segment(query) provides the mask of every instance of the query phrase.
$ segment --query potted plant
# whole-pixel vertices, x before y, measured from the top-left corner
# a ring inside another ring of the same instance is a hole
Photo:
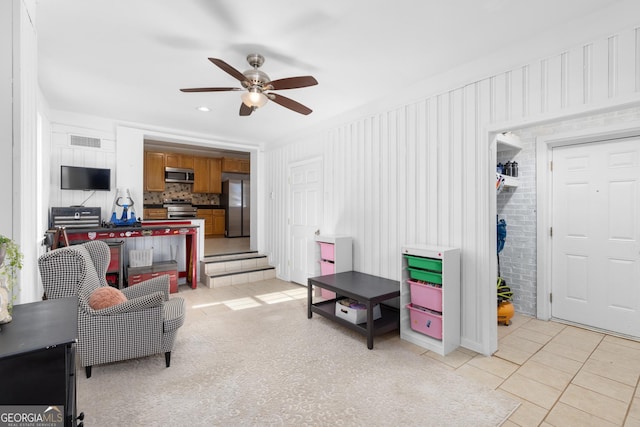
[[[8,304],[9,312],[11,312],[13,304],[13,290],[17,277],[17,273],[22,267],[23,255],[20,251],[19,245],[10,238],[0,234],[0,287],[5,286],[9,295],[9,302]]]

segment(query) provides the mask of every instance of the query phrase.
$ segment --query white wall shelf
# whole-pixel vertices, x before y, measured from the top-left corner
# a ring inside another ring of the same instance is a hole
[[[510,176],[506,175],[501,175],[504,180],[504,187],[518,187],[519,182],[517,177]]]
[[[496,135],[496,140],[497,144],[496,147],[496,151],[521,150],[523,146],[519,137],[511,132],[499,133],[501,134]]]
[[[510,132],[501,133],[496,136],[496,152],[511,151],[520,151],[523,147],[520,138],[516,135]],[[501,177],[504,178],[504,188],[514,188],[518,187],[518,177],[507,175],[501,174]]]

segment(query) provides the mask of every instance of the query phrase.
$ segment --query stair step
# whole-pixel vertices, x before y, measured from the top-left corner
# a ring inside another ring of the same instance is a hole
[[[236,270],[223,271],[211,274],[207,274],[205,277],[204,284],[210,288],[215,288],[251,282],[255,282],[275,278],[276,274],[275,267],[267,265],[257,267],[247,268]]]
[[[239,259],[248,259],[254,257],[261,257],[266,256],[260,254],[256,251],[246,251],[244,252],[237,252],[212,255],[205,256],[201,261],[204,262],[218,262],[226,260]]]
[[[223,256],[214,258],[208,257],[201,261],[201,274],[208,275],[218,275],[227,272],[232,272],[263,267],[268,267],[268,260],[267,256],[258,254],[257,252],[248,254],[244,254],[241,256]]]
[[[207,256],[202,259],[200,263],[200,268],[202,281],[207,287],[211,288],[264,280],[276,277],[275,268],[268,264],[268,257],[255,251],[248,251]]]

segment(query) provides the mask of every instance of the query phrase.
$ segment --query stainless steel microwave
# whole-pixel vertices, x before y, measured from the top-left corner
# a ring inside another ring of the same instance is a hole
[[[169,167],[165,167],[165,182],[174,183],[194,183],[194,171],[191,169],[177,168]]]

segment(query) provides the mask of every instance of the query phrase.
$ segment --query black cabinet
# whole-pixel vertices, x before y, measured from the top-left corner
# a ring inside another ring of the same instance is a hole
[[[51,421],[50,425],[74,426],[76,422],[76,374],[75,345],[77,337],[77,297],[70,297],[14,306],[13,312],[13,322],[0,326],[0,414],[13,412],[16,406],[21,407],[21,412],[45,417]]]

